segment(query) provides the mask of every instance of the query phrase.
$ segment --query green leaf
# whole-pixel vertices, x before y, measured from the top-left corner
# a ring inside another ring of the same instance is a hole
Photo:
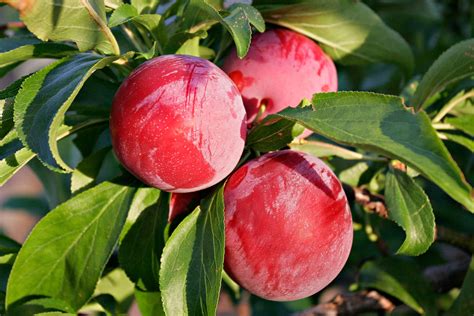
[[[258,151],[265,152],[281,149],[293,141],[294,137],[293,132],[295,125],[295,123],[291,121],[282,119],[276,116],[270,115],[265,118],[262,122],[250,130],[247,138],[246,145],[248,147]]]
[[[77,52],[76,48],[62,43],[44,43],[33,37],[17,38],[14,37],[10,38],[0,38],[0,67],[4,67],[23,61],[34,58],[58,58],[70,55]]]
[[[435,297],[430,286],[423,277],[417,266],[411,262],[402,260],[395,257],[391,257],[374,262],[374,261],[367,262],[362,266],[359,277],[359,285],[366,288],[375,288],[388,294],[395,297],[419,313],[429,316],[436,315]]]
[[[216,193],[209,198],[203,200],[201,206],[183,220],[175,230],[166,244],[161,260],[160,285],[164,309],[167,315],[215,315],[220,291],[224,257],[224,212],[223,187],[220,187]]]
[[[250,44],[252,29],[252,24],[260,32],[265,31],[265,24],[260,12],[250,5],[244,4],[239,4],[231,6],[228,11],[224,11],[222,15],[215,8],[205,0],[189,0],[182,19],[183,23],[182,27],[189,30],[194,33],[200,30],[205,29],[216,22],[221,23],[231,35],[236,45],[238,57],[242,58],[247,54]]]
[[[463,131],[471,136],[474,136],[474,114],[470,114],[472,115],[465,115],[458,117],[450,117],[445,119],[444,122],[449,124],[457,128],[458,129]]]
[[[317,157],[323,157],[336,156],[348,160],[376,159],[375,157],[370,157],[354,151],[352,151],[343,147],[332,144],[326,142],[309,140],[304,139],[299,142],[295,142],[288,145],[292,149],[300,151],[305,152]]]
[[[233,38],[237,49],[237,55],[241,58],[245,57],[249,49],[251,40],[252,31],[251,26],[253,25],[260,32],[265,32],[265,23],[259,11],[252,6],[245,4],[236,4],[231,6],[229,15],[222,19],[219,20],[229,32]]]
[[[2,186],[19,170],[24,166],[32,159],[37,155],[27,148],[22,148],[5,158],[0,160],[0,186]],[[57,140],[63,139],[70,134],[89,126],[94,124],[97,122],[91,121],[86,123],[78,125],[72,128],[68,126],[63,125],[59,130],[59,134]],[[16,141],[16,133],[14,130],[13,137],[11,141]]]
[[[317,93],[313,100],[313,107],[295,108],[288,108],[277,114],[284,118],[295,121],[311,130],[337,142],[383,154],[391,158],[399,160],[411,166],[436,184],[452,197],[474,213],[474,202],[471,196],[471,187],[466,182],[459,168],[455,163],[442,142],[437,136],[426,113],[413,113],[404,107],[399,97],[362,92]]]
[[[450,308],[445,315],[452,316],[464,315],[472,314],[474,310],[474,258],[472,256],[468,271],[466,275],[459,295]]]
[[[7,254],[17,253],[21,247],[19,243],[12,239],[2,234],[0,234],[0,256],[3,256]]]
[[[79,163],[77,167],[73,172],[71,178],[71,192],[76,193],[82,191],[102,182],[120,176],[121,172],[116,162],[115,164],[115,168],[111,168],[114,170],[106,170],[107,164],[107,159],[115,161],[110,147],[106,147],[98,151],[87,157]]]
[[[120,232],[125,221],[128,209],[135,189],[131,185],[109,182],[105,182],[76,196],[54,209],[37,224],[21,249],[16,259],[8,282],[6,302],[8,308],[36,297],[46,297],[59,301],[63,301],[76,311],[86,303],[93,293],[97,282],[117,242]]]
[[[341,182],[345,183],[351,186],[355,187],[359,186],[359,184],[363,175],[370,167],[368,163],[366,162],[359,162],[354,165],[340,172],[338,176]]]
[[[434,241],[435,235],[435,220],[432,208],[429,199],[420,186],[409,176],[405,173],[397,169],[393,169],[388,172],[386,176],[385,189],[385,199],[389,212],[389,218],[395,221],[406,233],[406,239],[397,251],[398,254],[417,256],[427,251],[430,246]]]
[[[411,75],[414,65],[414,58],[409,46],[401,36],[389,27],[368,7],[360,1],[344,0],[298,0],[288,1],[258,0],[253,3],[262,13],[266,21],[275,24],[294,30],[317,41],[331,58],[343,64],[392,63],[401,67],[407,75]]]
[[[14,98],[9,98],[5,100],[0,100],[0,138],[2,141],[1,145],[3,146],[6,142],[9,142],[13,139],[4,140],[11,131],[13,130],[14,126],[13,116],[14,110],[13,111]],[[17,138],[15,134],[13,138]]]
[[[94,182],[95,178],[96,178],[105,157],[110,150],[110,148],[104,148],[100,150],[87,157],[79,163],[77,167],[73,172],[71,176],[71,194],[85,189],[90,187]]]
[[[158,0],[131,0],[131,4],[137,9],[139,13],[155,13],[157,8],[160,1]]]
[[[92,300],[92,301],[97,303],[105,310],[107,314],[114,315],[118,314],[117,307],[118,303],[112,295],[108,294],[101,294],[97,296],[95,296]]]
[[[199,47],[200,37],[198,36],[192,38],[185,41],[176,52],[176,54],[187,55],[200,57],[200,45]]]
[[[116,307],[118,312],[124,314],[128,311],[132,302],[134,289],[134,285],[128,278],[123,270],[119,268],[116,268],[102,277],[98,283],[95,291],[93,296],[99,296],[104,294],[108,294],[112,296],[118,304]]]
[[[417,110],[425,108],[430,105],[430,99],[449,85],[468,77],[474,75],[474,39],[468,39],[470,40],[463,41],[451,47],[438,58],[432,65],[424,76],[417,88],[413,101],[413,105]]]
[[[18,92],[20,89],[23,82],[29,75],[26,75],[15,81],[6,88],[1,91],[0,92],[0,100],[2,100],[15,97]]]
[[[59,61],[41,70],[28,78],[23,82],[22,87],[15,99],[14,109],[15,113],[15,124],[18,134],[24,145],[36,153],[41,161],[52,170],[60,172],[69,172],[73,170],[62,160],[59,154],[56,140],[59,128],[63,121],[65,113],[87,79],[93,72],[106,66],[119,57],[104,57],[96,54],[84,53]]]
[[[87,51],[95,48],[102,52],[107,54],[112,53],[116,55],[120,54],[119,48],[115,38],[106,24],[105,7],[103,1],[97,0],[63,0],[59,2],[44,0],[31,1],[27,3],[20,0],[8,0],[9,4],[19,10],[22,19],[30,31],[40,39],[44,41],[50,40],[55,41],[72,41],[76,43],[80,51]]]
[[[17,196],[12,196],[2,203],[0,203],[0,207],[11,210],[18,210],[22,212],[27,212],[34,216],[39,218],[44,216],[45,214],[49,212],[50,208],[48,202],[44,196],[36,196],[38,197],[30,196],[25,196],[19,195]]]
[[[110,17],[108,24],[110,27],[114,27],[120,25],[129,21],[135,17],[139,15],[139,13],[136,7],[132,5],[128,4],[123,4],[115,10],[114,11]]]
[[[474,140],[470,137],[459,134],[454,134],[446,132],[442,134],[446,139],[450,141],[455,142],[463,146],[472,152],[474,152]]]
[[[161,293],[157,292],[145,292],[135,288],[135,298],[140,311],[143,316],[163,316],[165,315],[162,304],[161,297]]]
[[[109,20],[109,26],[114,27],[131,21],[138,25],[145,27],[148,30],[155,40],[160,40],[160,32],[159,28],[161,24],[162,20],[160,15],[156,14],[145,14],[139,15],[139,11],[133,6],[129,4],[123,4],[118,8],[114,11]]]
[[[57,312],[44,312],[42,313],[35,313],[35,316],[75,316],[76,314],[69,313]]]
[[[6,158],[0,161],[0,186],[3,186],[15,173],[29,162],[29,161],[35,157],[34,153],[26,148],[23,148]]]
[[[160,197],[161,191],[155,188],[151,187],[140,187],[136,192],[133,199],[127,219],[127,221],[131,221],[134,222],[142,211],[156,203]]]
[[[125,224],[119,239],[121,243],[131,226],[133,225],[141,213],[146,209],[157,203],[161,193],[161,191],[155,188],[151,187],[141,187],[137,189],[132,201]]]
[[[119,251],[119,261],[121,266],[125,271],[130,279],[140,288],[147,291],[159,291],[159,280],[160,260],[167,237],[168,216],[169,208],[169,195],[165,192],[161,192],[158,202],[142,211],[138,218],[128,231],[121,243]]]

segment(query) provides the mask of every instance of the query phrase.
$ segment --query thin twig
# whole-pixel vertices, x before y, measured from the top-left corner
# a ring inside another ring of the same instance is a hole
[[[448,243],[459,248],[464,250],[474,255],[474,236],[456,231],[446,227],[437,225],[436,230],[436,237],[437,241]]]
[[[301,316],[337,315],[356,315],[367,312],[390,312],[395,308],[395,304],[378,292],[373,290],[371,291],[363,291],[355,293],[338,295],[329,302],[320,304],[308,310],[296,314],[294,315]]]
[[[463,102],[463,101],[472,97],[474,97],[474,90],[472,90],[459,97],[455,98],[454,98],[440,110],[440,112],[433,118],[432,122],[435,123],[440,122],[445,115],[449,113],[452,109]]]

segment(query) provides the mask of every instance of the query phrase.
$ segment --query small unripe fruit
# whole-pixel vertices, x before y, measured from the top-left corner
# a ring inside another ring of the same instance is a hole
[[[265,105],[267,114],[276,113],[289,106],[296,107],[305,98],[311,99],[314,93],[337,91],[337,72],[333,62],[314,41],[298,33],[283,29],[274,29],[254,36],[248,54],[240,60],[234,50],[226,59],[223,68],[236,84],[242,95],[248,118],[251,122],[255,118],[261,105]]]
[[[353,238],[351,214],[345,194],[339,181],[331,170],[319,159],[304,153],[289,150],[285,150],[264,155],[243,165],[228,180],[224,188],[225,211],[225,267],[234,280],[252,293],[269,300],[287,301],[300,299],[314,294],[329,284],[340,272],[348,258]]]
[[[246,136],[245,111],[239,91],[227,75],[211,62],[196,57],[177,55],[169,55],[153,59],[140,66],[123,82],[114,98],[110,124],[111,133],[114,150],[121,163],[133,174],[147,184],[169,192],[193,192],[212,186],[226,177],[237,164],[243,151]]]

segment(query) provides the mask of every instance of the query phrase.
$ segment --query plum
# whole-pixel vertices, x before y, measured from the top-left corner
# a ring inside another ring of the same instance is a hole
[[[225,212],[225,268],[235,281],[252,293],[268,300],[284,301],[301,299],[319,291],[330,283],[340,272],[349,256],[353,237],[351,212],[341,184],[332,171],[319,159],[307,154],[290,150],[285,150],[266,154],[241,166],[227,181],[224,190]]]
[[[114,98],[111,112],[110,127],[114,152],[121,163],[133,174],[148,185],[170,192],[189,192],[198,191],[216,184],[230,174],[237,164],[243,151],[246,135],[246,115],[241,96],[237,88],[230,78],[219,68],[209,61],[196,57],[180,55],[168,55],[152,59],[138,67],[120,86]]]
[[[205,195],[206,191],[196,191],[198,192],[182,193],[172,193],[170,197],[169,205],[169,209],[168,222],[173,222],[177,218],[185,216],[194,210],[199,205],[201,198]]]
[[[235,50],[225,59],[223,69],[236,84],[242,95],[249,122],[254,120],[262,104],[265,105],[265,114],[270,114],[278,112],[289,106],[296,107],[305,98],[311,99],[313,93],[337,91],[337,72],[333,62],[314,41],[298,33],[284,29],[274,29],[254,36],[248,53],[243,59],[239,59]]]

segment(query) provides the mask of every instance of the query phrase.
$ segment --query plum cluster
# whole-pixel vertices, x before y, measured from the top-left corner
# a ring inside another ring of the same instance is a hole
[[[346,197],[339,181],[332,171],[319,159],[297,151],[285,150],[268,153],[247,162],[235,170],[244,149],[248,123],[256,123],[267,114],[275,113],[289,106],[296,107],[303,98],[310,98],[315,92],[337,91],[337,74],[334,64],[315,42],[298,33],[282,29],[275,29],[255,36],[246,58],[240,60],[234,51],[226,58],[222,70],[214,64],[201,58],[181,55],[168,55],[155,58],[141,65],[121,85],[113,101],[110,124],[113,147],[117,157],[124,167],[146,184],[173,193],[170,202],[170,221],[193,207],[202,196],[203,191],[227,178],[224,190],[225,214],[225,269],[239,284],[254,294],[270,300],[294,300],[312,295],[330,283],[342,269],[348,257],[352,242],[352,220]]]

